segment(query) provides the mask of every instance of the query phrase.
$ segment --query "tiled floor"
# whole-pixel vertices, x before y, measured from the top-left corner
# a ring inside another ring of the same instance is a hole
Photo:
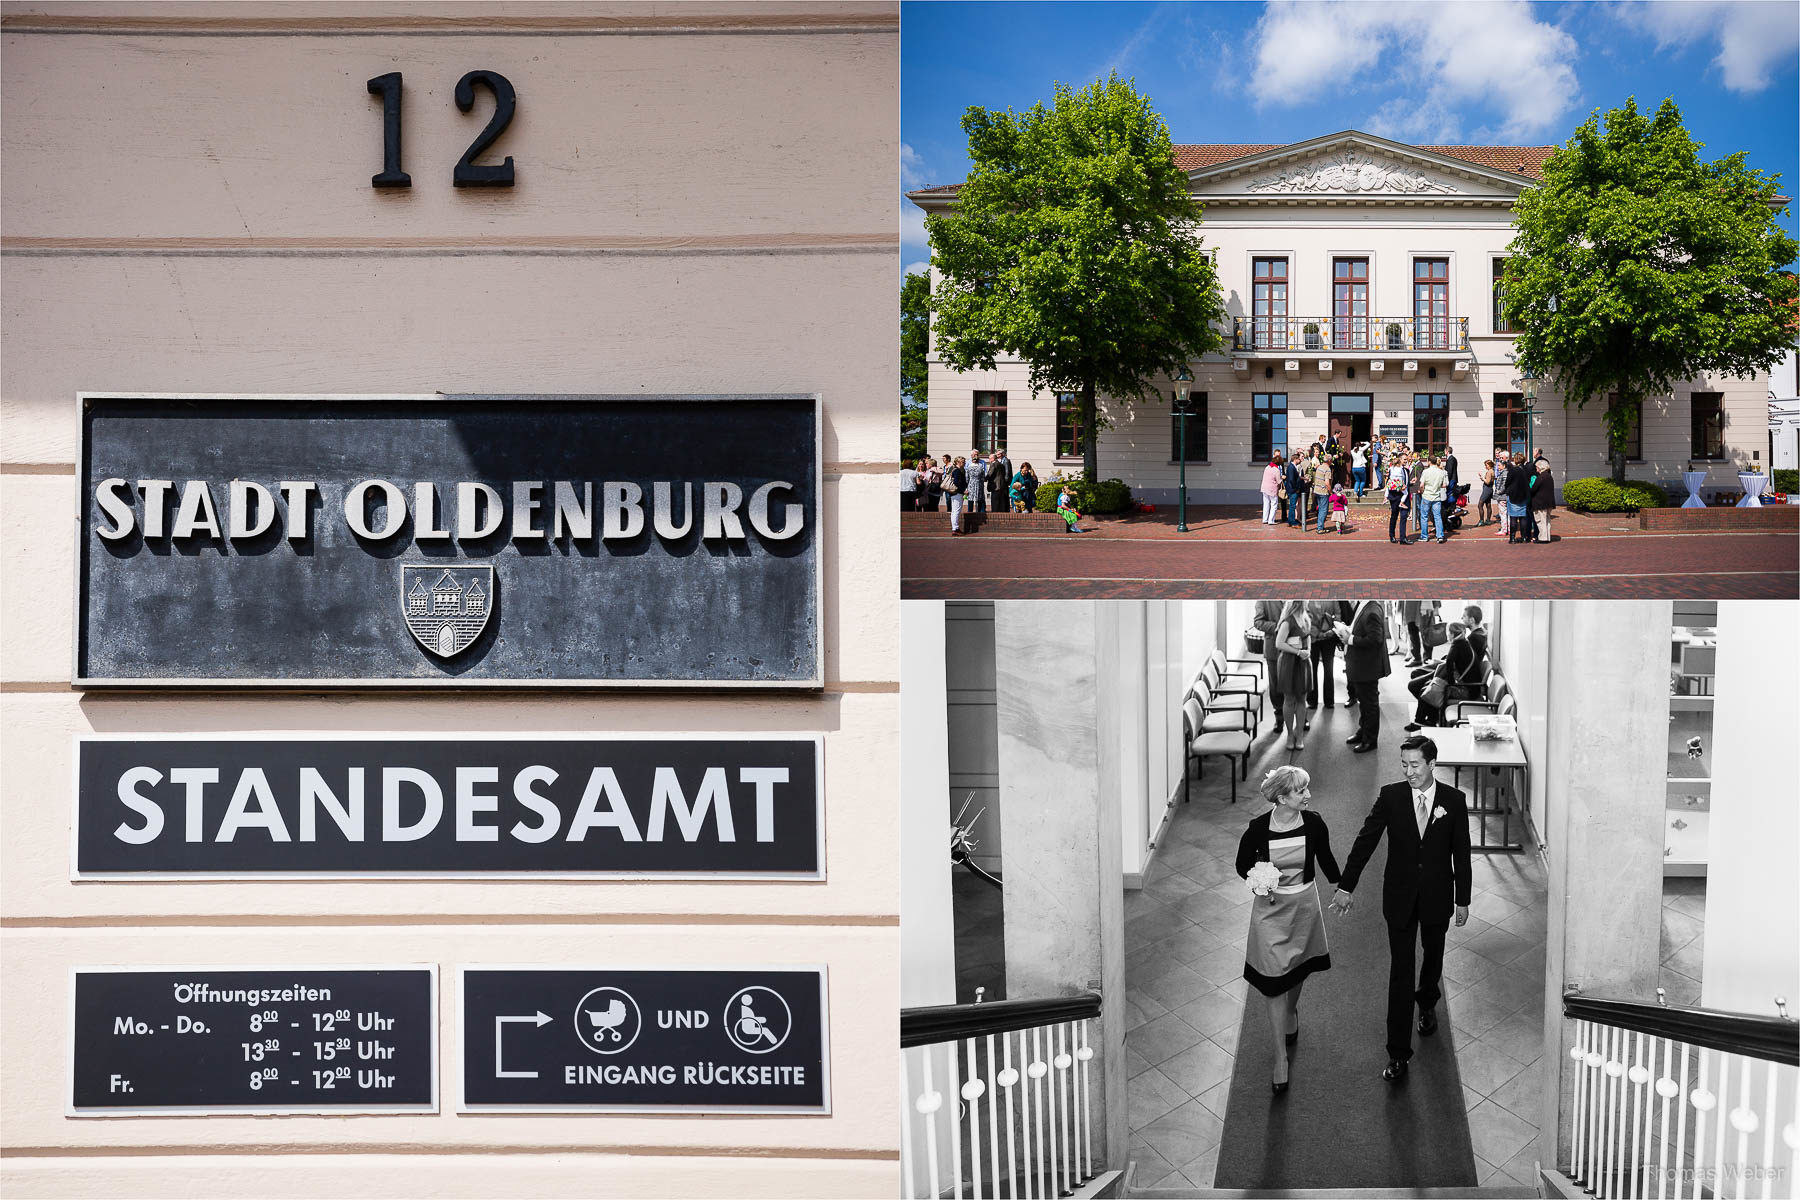
[[[1671,1005],[1696,1005],[1700,1003],[1706,903],[1706,881],[1704,877],[1674,877],[1664,879],[1661,941],[1658,986],[1664,990],[1666,1002]]]
[[[1195,781],[1192,802],[1179,807],[1140,891],[1127,894],[1127,1041],[1129,1120],[1137,1187],[1212,1187],[1247,985],[1241,977],[1250,897],[1232,864],[1243,827],[1266,808],[1240,780],[1238,804],[1230,806],[1223,762],[1210,760],[1204,781]],[[1446,1012],[1454,1027],[1479,1180],[1484,1185],[1531,1181],[1540,1104],[1546,891],[1542,867],[1536,855],[1474,855],[1474,892],[1470,921],[1454,940],[1444,965]],[[1341,739],[1353,728],[1353,710],[1318,710],[1302,762],[1316,775],[1352,755]],[[1266,714],[1248,772],[1251,780],[1290,757],[1270,728]],[[1384,735],[1407,721],[1402,674],[1388,677],[1383,708]]]

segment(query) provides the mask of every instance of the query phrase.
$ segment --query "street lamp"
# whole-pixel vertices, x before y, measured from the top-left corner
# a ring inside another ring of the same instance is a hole
[[[1175,412],[1178,418],[1178,433],[1180,472],[1177,532],[1189,532],[1185,517],[1186,495],[1185,473],[1186,453],[1185,422],[1190,413],[1190,399],[1193,377],[1186,366],[1182,366],[1175,377]]]
[[[1535,446],[1528,443],[1535,442],[1535,404],[1538,394],[1538,385],[1541,381],[1534,368],[1528,364],[1517,363],[1515,359],[1515,366],[1520,372],[1520,376],[1512,381],[1513,386],[1519,388],[1525,402],[1526,430],[1527,445],[1524,450],[1529,454],[1535,452]]]

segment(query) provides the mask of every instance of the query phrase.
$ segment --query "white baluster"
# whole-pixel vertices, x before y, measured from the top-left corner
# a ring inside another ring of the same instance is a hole
[[[987,1072],[986,1076],[990,1138],[990,1166],[996,1200],[1001,1196],[1001,1178],[999,1164],[999,1150],[1000,1134],[997,1113],[997,1071],[995,1065],[995,1041],[993,1033],[986,1036]]]
[[[1693,1192],[1691,1200],[1700,1200],[1706,1118],[1706,1114],[1714,1105],[1714,1099],[1707,1088],[1709,1062],[1707,1051],[1703,1048],[1698,1051],[1698,1076],[1696,1088],[1686,1096],[1696,1111],[1695,1124],[1696,1137],[1692,1154],[1693,1166]]]
[[[1733,1055],[1721,1054],[1720,1058],[1718,1086],[1716,1090],[1716,1114],[1714,1118],[1716,1130],[1715,1149],[1715,1164],[1712,1176],[1714,1197],[1719,1194],[1719,1187],[1724,1178],[1724,1153],[1727,1134],[1729,1099],[1729,1079]]]
[[[1641,1200],[1642,1124],[1646,1108],[1645,1095],[1649,1073],[1644,1066],[1644,1035],[1639,1032],[1633,1035],[1632,1060],[1628,1075],[1632,1085],[1631,1157],[1629,1181],[1629,1195],[1632,1200]]]
[[[915,1105],[918,1112],[926,1118],[926,1140],[928,1177],[927,1186],[922,1195],[934,1198],[940,1193],[936,1113],[942,1102],[942,1097],[933,1091],[932,1057],[935,1047],[929,1045],[924,1048],[921,1056],[923,1073],[923,1089]]]
[[[961,1095],[968,1103],[968,1122],[970,1134],[970,1151],[973,1200],[984,1200],[981,1179],[981,1153],[979,1127],[979,1100],[985,1088],[979,1076],[975,1039],[971,1037],[966,1040],[966,1061],[968,1069],[968,1079],[961,1087]]]
[[[1091,1021],[1083,1021],[1081,1027],[1081,1045],[1077,1055],[1080,1062],[1083,1102],[1081,1107],[1083,1152],[1085,1168],[1085,1179],[1092,1179],[1096,1173],[1092,1147],[1092,1123],[1091,1119],[1092,1101],[1091,1062],[1094,1053],[1090,1041],[1090,1031]]]
[[[1032,1081],[1031,1088],[1035,1131],[1034,1160],[1037,1179],[1036,1194],[1043,1200],[1047,1197],[1045,1178],[1046,1157],[1044,1140],[1043,1077],[1047,1068],[1041,1057],[1041,1027],[1030,1030],[1031,1056],[1027,1072]]]
[[[1596,1195],[1605,1200],[1617,1193],[1609,1184],[1615,1155],[1614,1148],[1616,1123],[1615,1119],[1618,1097],[1618,1065],[1615,1057],[1621,1031],[1614,1027],[1608,1027],[1604,1041],[1606,1047],[1603,1068],[1603,1096],[1604,1100],[1603,1151]]]
[[[1001,1061],[1006,1064],[1001,1069],[1001,1087],[1006,1088],[1006,1177],[1013,1182],[1008,1194],[1012,1200],[1019,1200],[1019,1155],[1013,1133],[1013,1093],[1019,1085],[1019,1072],[1012,1068],[1012,1033],[1002,1033],[1001,1038]]]
[[[960,1074],[956,1043],[951,1041],[944,1044],[948,1054],[947,1098],[952,1107],[950,1126],[950,1137],[953,1195],[956,1200],[963,1200],[962,1164],[961,1159],[961,1117]]]
[[[1662,1070],[1656,1082],[1657,1093],[1661,1100],[1661,1119],[1659,1139],[1658,1200],[1667,1200],[1669,1173],[1669,1112],[1671,1099],[1678,1094],[1678,1087],[1673,1075],[1673,1061],[1674,1043],[1668,1039],[1660,1039],[1663,1045]]]
[[[1772,1180],[1776,1170],[1774,1144],[1774,1137],[1778,1114],[1776,1110],[1778,1069],[1775,1063],[1771,1062],[1767,1064],[1767,1081],[1764,1114],[1764,1144],[1761,1159],[1764,1168],[1763,1177],[1762,1200],[1771,1200]]]
[[[1745,1200],[1749,1162],[1748,1155],[1749,1135],[1756,1130],[1759,1122],[1756,1113],[1749,1107],[1750,1079],[1753,1063],[1748,1059],[1743,1059],[1741,1063],[1742,1071],[1740,1086],[1739,1107],[1730,1114],[1731,1125],[1738,1131],[1737,1161],[1739,1166],[1737,1200]]]
[[[907,1051],[902,1050],[900,1056],[900,1085],[902,1102],[900,1110],[903,1116],[902,1144],[903,1197],[916,1198],[913,1141],[913,1123],[909,1115],[911,1104]]]
[[[1586,1115],[1586,1090],[1585,1047],[1588,1023],[1577,1019],[1573,1027],[1571,1058],[1575,1066],[1574,1070],[1571,1135],[1570,1175],[1578,1181],[1583,1180],[1583,1139]]]
[[[1601,1138],[1604,1121],[1604,1103],[1606,1091],[1605,1060],[1604,1050],[1609,1028],[1596,1023],[1592,1031],[1587,1062],[1590,1073],[1589,1090],[1590,1119],[1587,1184],[1589,1191],[1599,1195],[1602,1157]]]
[[[1073,1059],[1067,1048],[1069,1026],[1066,1021],[1058,1025],[1056,1031],[1057,1053],[1053,1063],[1057,1073],[1058,1088],[1062,1101],[1063,1190],[1065,1194],[1073,1191],[1073,1159],[1071,1135],[1072,1126],[1071,1079],[1070,1069]]]

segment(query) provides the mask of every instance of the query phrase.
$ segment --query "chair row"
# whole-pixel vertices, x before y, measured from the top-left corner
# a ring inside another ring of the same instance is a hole
[[[1183,701],[1184,786],[1183,804],[1191,800],[1191,781],[1197,774],[1203,777],[1204,759],[1209,756],[1225,757],[1235,768],[1228,768],[1232,803],[1237,802],[1236,786],[1239,779],[1246,778],[1250,747],[1259,730],[1263,703],[1269,684],[1266,665],[1262,659],[1229,658],[1214,648],[1189,687]]]

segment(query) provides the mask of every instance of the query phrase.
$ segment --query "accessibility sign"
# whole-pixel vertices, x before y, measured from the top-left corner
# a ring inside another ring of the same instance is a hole
[[[466,966],[459,976],[463,1084],[460,1111],[826,1113],[830,1111],[826,975],[822,967],[617,969],[522,966]]]

